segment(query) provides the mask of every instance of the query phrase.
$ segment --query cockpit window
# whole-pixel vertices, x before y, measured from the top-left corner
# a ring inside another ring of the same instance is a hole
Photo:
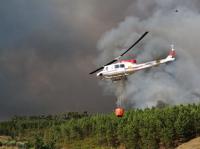
[[[124,64],[120,64],[120,68],[124,68],[126,66]]]
[[[115,68],[119,68],[119,65],[115,65]]]

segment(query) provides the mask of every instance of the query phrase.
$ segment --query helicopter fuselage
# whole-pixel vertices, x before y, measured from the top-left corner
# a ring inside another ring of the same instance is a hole
[[[160,65],[160,64],[170,62],[175,60],[175,51],[173,48],[169,53],[169,54],[166,58],[158,60],[156,60],[144,63],[138,64],[137,65],[136,60],[126,60],[120,61],[116,63],[105,66],[104,66],[103,70],[98,73],[97,72],[97,77],[101,79],[111,79],[112,81],[116,81],[120,80],[125,79],[130,75],[137,71],[148,68]]]

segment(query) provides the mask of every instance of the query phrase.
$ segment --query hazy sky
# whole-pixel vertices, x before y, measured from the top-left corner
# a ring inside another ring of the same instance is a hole
[[[95,57],[98,56],[96,48],[97,42],[103,33],[115,26],[126,17],[127,10],[132,0],[121,1],[111,0],[100,1],[94,0],[31,0],[15,0],[11,1],[3,0],[0,3],[0,107],[0,120],[15,115],[54,113],[70,111],[81,111],[86,110],[90,112],[105,112],[112,111],[115,106],[115,96],[104,95],[101,87],[99,87],[95,77],[87,74],[95,68]]]
[[[115,27],[128,16],[134,16],[142,19],[146,19],[151,16],[158,6],[158,0],[74,0],[14,0],[10,1],[6,0],[1,0],[0,3],[0,107],[0,119],[4,119],[14,115],[41,114],[74,111],[105,112],[112,111],[116,105],[115,96],[109,95],[105,93],[95,77],[87,74],[97,67],[95,59],[100,55],[97,49],[97,43],[104,33]],[[198,7],[198,0],[194,0],[189,3],[185,0],[177,0],[182,4],[191,7]],[[159,5],[160,9],[169,9],[174,10],[178,3],[173,7],[165,7],[165,1],[162,0],[163,7]],[[170,0],[166,1],[170,3]]]

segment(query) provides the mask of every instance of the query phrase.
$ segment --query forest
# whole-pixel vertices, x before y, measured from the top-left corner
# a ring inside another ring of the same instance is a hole
[[[128,149],[141,149],[145,148],[149,149],[168,148],[173,148],[190,139],[200,135],[200,105],[190,104],[188,105],[180,105],[171,107],[138,109],[133,109],[126,111],[124,116],[120,118],[116,117],[114,113],[106,114],[89,114],[86,112],[81,113],[75,112],[71,112],[57,115],[25,116],[16,116],[9,120],[0,123],[0,136],[10,136],[14,145],[18,142],[23,142],[23,148],[44,149],[57,149],[65,147],[66,148],[79,148],[83,149],[94,148],[100,148],[104,149],[122,147]],[[0,142],[0,146],[7,144],[4,142]]]

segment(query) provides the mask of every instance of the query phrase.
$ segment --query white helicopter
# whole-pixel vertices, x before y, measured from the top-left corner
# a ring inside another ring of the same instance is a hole
[[[176,54],[174,49],[172,45],[168,55],[166,58],[152,61],[143,63],[137,64],[135,59],[127,60],[120,60],[122,61],[118,60],[123,56],[129,51],[141,40],[149,33],[147,32],[145,32],[135,43],[118,57],[113,60],[105,65],[89,73],[92,74],[98,72],[96,75],[98,78],[103,79],[109,79],[113,81],[118,81],[123,79],[127,79],[127,77],[137,71],[148,68],[152,67],[157,66],[160,64],[165,63],[172,61],[176,60],[175,59]]]

